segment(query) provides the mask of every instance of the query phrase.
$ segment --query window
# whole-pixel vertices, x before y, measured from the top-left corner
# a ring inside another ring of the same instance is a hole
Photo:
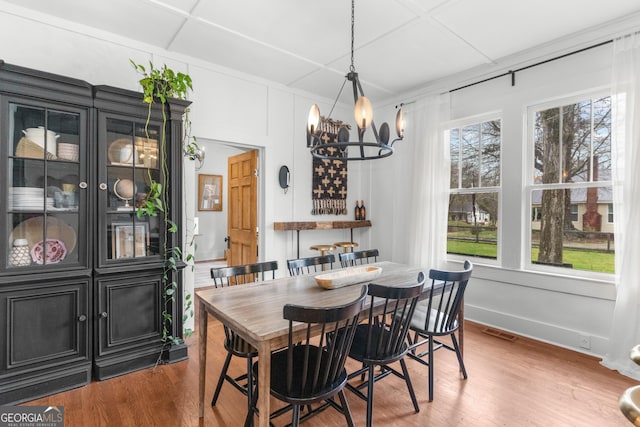
[[[570,206],[570,217],[571,222],[575,222],[574,223],[578,221],[578,204],[572,203]]]
[[[539,216],[531,218],[530,257],[532,264],[608,273],[614,273],[613,216],[610,207],[612,202],[611,137],[611,108],[610,97],[604,96],[531,109],[532,132],[531,157],[533,172],[529,186],[531,209],[539,212]]]
[[[448,130],[450,146],[451,167],[448,224],[447,253],[497,259],[498,251],[498,236],[500,171],[501,122],[497,118]]]

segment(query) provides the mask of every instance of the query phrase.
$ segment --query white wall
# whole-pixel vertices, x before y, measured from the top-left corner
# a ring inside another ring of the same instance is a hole
[[[22,17],[18,7],[8,6],[12,13],[0,10],[0,38],[4,41],[0,55],[6,62],[79,78],[94,84],[108,84],[137,91],[137,77],[129,63],[130,58],[141,64],[151,60],[191,73],[194,83],[192,115],[193,134],[201,138],[264,147],[261,171],[263,190],[260,195],[261,233],[261,259],[277,259],[281,266],[280,275],[286,275],[286,259],[296,257],[295,232],[274,232],[273,221],[351,219],[352,215],[315,217],[311,215],[311,158],[305,146],[304,126],[309,106],[317,101],[322,111],[329,111],[333,100],[322,100],[264,81],[106,33],[48,17]],[[502,268],[477,262],[466,300],[467,316],[480,322],[576,349],[580,334],[591,336],[592,353],[603,354],[613,305],[613,284],[521,271],[522,232],[520,225],[527,208],[520,197],[523,180],[521,173],[524,153],[524,112],[527,105],[609,84],[611,44],[591,51],[518,73],[515,88],[506,77],[452,94],[452,114],[455,119],[496,110],[501,111],[503,122],[503,207],[510,215],[502,215],[501,234],[508,237],[501,251]],[[387,159],[349,165],[348,206],[353,208],[356,200],[365,199],[373,228],[355,230],[354,237],[362,247],[378,247],[384,260],[406,261],[407,215],[411,195],[406,191],[412,179],[405,165],[410,164],[410,150],[402,148],[412,142],[411,134],[396,144],[396,154]],[[348,230],[304,231],[300,234],[301,256],[310,255],[309,245],[348,239]],[[192,163],[188,161],[185,174],[185,230],[191,230],[195,209],[196,174]],[[278,170],[284,163],[291,170],[291,186],[286,194],[278,185]],[[185,273],[186,293],[193,293],[193,274],[189,269]],[[350,110],[339,106],[334,118],[351,118]],[[385,121],[394,122],[392,104],[386,114]],[[207,151],[207,163],[216,157],[216,150]]]
[[[495,111],[502,120],[502,206],[500,229],[503,244],[497,266],[476,258],[474,272],[465,300],[467,318],[489,325],[588,353],[600,355],[604,354],[608,337],[615,295],[614,285],[610,282],[523,271],[523,252],[526,231],[521,228],[523,223],[528,226],[529,208],[522,196],[523,192],[526,149],[526,112],[528,106],[609,86],[611,70],[612,43],[517,73],[516,85],[512,87],[510,77],[505,77],[451,93],[451,113],[453,121]],[[401,188],[407,185],[402,165],[411,163],[403,157],[406,153],[399,147],[389,169],[374,175],[374,186],[385,189],[372,207],[386,218],[385,227],[376,227],[374,240],[393,254],[395,261],[406,262],[407,258],[402,245],[407,235],[402,226],[411,195],[401,191],[393,191],[388,187]],[[591,339],[591,349],[580,348],[580,338],[583,334]],[[460,262],[450,262],[451,268],[461,268]],[[411,134],[405,140],[400,144],[411,143]]]

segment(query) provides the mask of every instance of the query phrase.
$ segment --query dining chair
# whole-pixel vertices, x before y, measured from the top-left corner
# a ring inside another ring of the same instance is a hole
[[[428,386],[429,390],[429,401],[433,400],[434,361],[433,356],[434,351],[440,348],[445,348],[456,353],[463,378],[467,380],[467,373],[464,365],[463,356],[455,334],[459,329],[458,315],[463,306],[464,294],[473,269],[472,263],[466,260],[462,271],[448,271],[432,269],[428,273],[432,286],[426,286],[424,298],[417,306],[410,325],[411,332],[408,337],[409,347],[408,357],[428,366],[429,372]],[[446,344],[436,338],[450,335],[452,345]],[[429,345],[427,350],[421,353],[417,353],[417,348],[425,344]],[[428,360],[423,360],[426,355]]]
[[[334,253],[329,255],[317,256],[287,260],[287,264],[290,276],[295,276],[303,274],[308,274],[322,271],[324,267],[329,266],[330,269],[333,269],[333,264],[336,260]]]
[[[368,317],[368,322],[360,324],[356,329],[355,335],[349,357],[362,363],[362,367],[348,376],[349,382],[345,386],[357,396],[367,402],[366,423],[367,427],[372,425],[374,394],[374,383],[392,374],[405,380],[407,387],[416,413],[420,411],[404,358],[408,351],[407,338],[410,322],[425,282],[424,273],[418,273],[417,281],[401,287],[395,286],[385,286],[372,283],[368,284],[368,294],[370,298],[370,307],[381,306],[382,312],[374,314],[374,310],[370,310]],[[389,364],[400,361],[402,372],[390,367]],[[351,380],[359,376],[361,383],[352,385]],[[381,368],[377,375],[373,372],[376,365]],[[366,395],[361,391],[366,385],[367,389]]]
[[[342,267],[346,267],[371,263],[376,262],[379,255],[379,249],[370,249],[368,250],[364,250],[344,253],[340,253],[339,256],[340,262]]]
[[[344,388],[347,381],[347,373],[344,366],[348,356],[359,320],[359,316],[367,296],[367,285],[364,285],[358,298],[343,305],[330,307],[311,307],[288,304],[283,307],[283,318],[287,320],[289,329],[287,347],[271,354],[270,391],[271,395],[288,405],[270,414],[270,419],[292,410],[292,419],[291,426],[295,426],[331,406],[343,414],[349,426],[355,426],[344,392]],[[252,425],[256,411],[258,362],[253,365],[252,372],[256,379],[252,406],[245,422],[245,426]],[[301,408],[321,402],[322,404],[300,416]],[[339,339],[328,339],[329,335],[335,337],[340,330]],[[340,405],[333,399],[337,395],[340,401]]]
[[[253,358],[257,356],[258,351],[232,330],[224,325],[225,339],[224,345],[227,355],[210,405],[215,406],[223,384],[225,380],[248,397],[247,406],[251,408],[252,390],[252,377],[249,373],[253,362]],[[261,280],[274,279],[278,266],[277,261],[262,262],[228,267],[212,268],[210,272],[215,287],[236,286]],[[240,357],[247,359],[247,369],[245,373],[237,377],[232,377],[227,373],[232,356]]]

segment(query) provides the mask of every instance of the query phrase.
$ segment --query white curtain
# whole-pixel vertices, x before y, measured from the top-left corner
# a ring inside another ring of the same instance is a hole
[[[409,224],[409,264],[433,268],[443,268],[446,252],[447,222],[448,203],[449,199],[450,165],[449,145],[444,139],[442,124],[450,119],[449,93],[429,97],[416,101],[412,133],[416,139],[413,148],[412,158],[413,184],[409,192],[412,196],[410,207]]]
[[[609,339],[609,348],[601,364],[633,378],[640,379],[640,368],[629,359],[630,348],[640,343],[640,217],[637,212],[640,205],[640,34],[635,34],[614,40],[614,51],[612,81],[612,146],[614,177],[614,202],[616,265],[616,299]]]

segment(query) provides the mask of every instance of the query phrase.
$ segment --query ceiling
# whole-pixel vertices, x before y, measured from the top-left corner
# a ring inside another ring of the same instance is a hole
[[[83,0],[6,0],[18,6],[35,10],[206,61],[329,98],[335,98],[350,64],[351,4],[349,0]],[[355,5],[355,65],[367,95],[373,99],[386,98],[428,86],[432,82],[470,70],[495,70],[522,52],[540,52],[561,40],[573,39],[577,45],[579,35],[598,28],[611,27],[640,16],[640,2],[636,0],[547,0],[525,1],[503,0],[358,0]]]

